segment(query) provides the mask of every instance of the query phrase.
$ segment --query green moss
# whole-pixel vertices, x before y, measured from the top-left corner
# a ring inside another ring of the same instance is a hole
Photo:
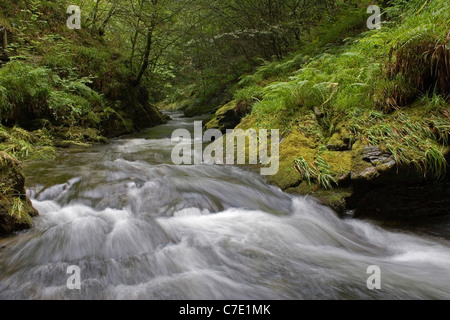
[[[4,152],[0,152],[0,236],[12,234],[10,233],[32,227],[32,218],[38,215],[37,211],[32,206],[30,201],[26,198],[24,185],[25,181],[20,163],[13,157]]]
[[[207,130],[214,129],[218,129],[220,127],[219,122],[217,118],[217,116],[214,116],[210,121],[206,123],[205,128]]]
[[[348,151],[324,151],[321,156],[330,166],[334,176],[338,179],[348,174],[352,169],[352,162],[353,156],[352,152]]]
[[[31,226],[33,222],[32,223],[32,218],[29,213],[27,209],[27,204],[21,199],[17,197],[16,197],[12,199],[12,203],[10,205],[10,211],[9,213],[12,218],[15,219],[17,224]]]
[[[354,192],[352,188],[338,188],[340,189],[326,190],[320,190],[313,193],[312,195],[317,199],[324,205],[330,207],[339,213],[343,213],[347,207],[347,199],[352,196]]]
[[[134,125],[133,120],[130,119],[125,117],[126,118],[122,117],[122,120],[123,124],[127,131],[131,132],[134,131]]]
[[[4,151],[12,155],[20,160],[28,159],[39,160],[50,159],[54,158],[56,152],[49,132],[45,129],[36,130],[32,132],[27,131],[17,127],[11,128],[0,126],[0,151]]]
[[[317,189],[316,185],[311,185],[304,181],[299,186],[287,189],[286,192],[293,194],[306,196],[307,195],[311,196],[315,198],[322,204],[331,208],[339,213],[343,213],[347,206],[347,199],[353,195],[353,188],[341,188],[330,190]]]
[[[240,124],[235,128],[237,129],[248,130],[255,127],[257,120],[255,116],[256,115],[250,114],[241,120]]]
[[[317,153],[316,149],[319,145],[311,138],[307,138],[297,130],[292,130],[292,132],[280,145],[280,168],[277,174],[268,178],[270,182],[278,186],[283,189],[286,189],[294,186],[298,186],[302,181],[301,175],[295,170],[294,161],[300,157],[304,158],[308,161],[313,162],[315,154]]]
[[[327,143],[327,147],[329,150],[338,151],[343,151],[348,150],[349,146],[349,141],[351,140],[347,137],[344,137],[341,132],[337,132],[329,139]]]
[[[358,176],[362,173],[373,167],[373,165],[363,160],[363,155],[364,151],[367,146],[368,145],[363,143],[359,141],[354,144],[351,154],[352,155],[351,162],[351,169],[352,175],[353,177]]]
[[[236,113],[237,101],[232,101],[218,109],[214,116],[205,126],[206,130],[213,129],[218,129],[224,133],[227,129],[234,129],[239,123],[241,119]]]

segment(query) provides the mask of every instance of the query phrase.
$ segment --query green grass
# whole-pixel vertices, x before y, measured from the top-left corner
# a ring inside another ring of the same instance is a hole
[[[346,22],[323,39],[319,39],[288,59],[278,62],[266,63],[253,74],[242,77],[234,97],[247,100],[257,121],[256,128],[277,128],[287,134],[295,124],[305,128],[305,134],[315,136],[323,145],[338,130],[343,130],[354,143],[358,141],[377,146],[391,153],[399,166],[413,166],[426,177],[440,178],[445,175],[448,164],[445,159],[449,138],[450,120],[449,95],[445,95],[445,74],[449,69],[445,51],[450,22],[450,2],[442,0],[426,1],[422,0],[404,1],[391,1],[393,6],[386,9],[383,16],[386,23],[381,30],[366,31],[337,45],[339,37],[335,34],[340,27],[347,30],[360,27],[360,17]],[[295,164],[296,168],[307,180],[316,179],[323,188],[333,183],[328,179],[326,165],[322,171],[317,169],[318,163],[308,164],[301,158]],[[306,120],[312,114],[320,115],[318,125],[310,127]],[[434,82],[427,86],[426,76],[431,76]],[[324,177],[319,176],[323,170]]]
[[[10,215],[13,216],[18,217],[20,220],[24,214],[23,209],[23,204],[20,198],[14,198],[12,208],[11,206]]]
[[[323,159],[320,155],[327,149],[321,148],[317,154],[316,154],[314,163],[310,164],[302,157],[300,157],[294,161],[294,167],[296,170],[302,177],[305,180],[311,185],[314,183],[317,185],[317,188],[321,188],[327,190],[331,189],[338,184],[331,169],[331,167],[328,162]]]
[[[3,151],[20,160],[29,159],[40,159],[38,160],[52,159],[55,155],[55,150],[49,132],[45,129],[38,130],[33,132],[29,132],[18,127],[10,128],[10,129],[0,125],[0,147],[0,151]]]

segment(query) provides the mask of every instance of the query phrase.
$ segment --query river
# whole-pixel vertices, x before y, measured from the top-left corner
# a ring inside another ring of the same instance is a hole
[[[175,144],[170,139],[173,130],[181,128],[193,129],[193,119],[185,119],[175,113],[168,124],[114,140],[110,144],[84,148],[73,148],[60,152],[55,160],[25,163],[29,196],[40,213],[33,229],[0,241],[0,299],[280,299],[450,299],[450,243],[445,236],[383,228],[373,222],[339,218],[333,211],[316,203],[312,198],[287,195],[277,188],[267,185],[259,174],[239,167],[206,165],[176,166],[171,164],[171,151]],[[81,272],[81,290],[68,290],[67,285],[67,267],[77,265]],[[381,269],[381,290],[371,290],[367,288],[368,267],[374,265]]]

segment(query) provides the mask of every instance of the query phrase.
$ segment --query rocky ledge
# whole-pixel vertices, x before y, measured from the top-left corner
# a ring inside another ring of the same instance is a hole
[[[442,143],[439,147],[443,152],[446,161],[434,163],[440,170],[439,177],[428,167],[431,163],[422,163],[420,159],[411,159],[410,164],[399,162],[394,155],[380,146],[375,146],[365,139],[355,139],[345,127],[345,123],[336,129],[331,138],[320,137],[320,115],[311,112],[305,115],[283,135],[280,145],[279,163],[280,168],[277,174],[267,178],[268,182],[279,187],[288,193],[313,196],[323,204],[330,207],[343,216],[350,215],[359,218],[369,218],[384,221],[389,220],[408,221],[427,217],[450,215],[450,177],[449,173],[450,149],[446,143]],[[217,128],[223,132],[233,128],[246,130],[258,127],[256,114],[241,118],[237,114],[237,103],[234,101],[219,109],[214,118],[206,125],[206,129]],[[448,141],[448,137],[441,136],[442,142]],[[385,118],[392,120],[393,115]]]

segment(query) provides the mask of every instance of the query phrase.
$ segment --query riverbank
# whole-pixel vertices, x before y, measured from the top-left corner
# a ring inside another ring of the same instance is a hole
[[[425,4],[416,2],[403,5],[395,4],[393,8],[403,13],[378,30],[364,32],[339,44],[318,50],[311,56],[311,46],[282,61],[275,61],[258,68],[254,74],[243,76],[234,91],[234,100],[219,108],[205,129],[217,128],[223,132],[227,129],[279,129],[281,133],[280,156],[280,169],[277,175],[269,178],[269,182],[290,193],[313,196],[343,215],[348,214],[358,217],[369,217],[381,220],[410,220],[450,214],[449,172],[450,154],[449,142],[450,122],[450,35],[447,22],[449,15],[448,2],[437,1]]]
[[[129,66],[129,57],[99,34],[86,29],[70,30],[66,24],[67,17],[63,14],[67,9],[63,2],[56,4],[46,1],[3,1],[0,5],[0,25],[2,29],[0,49],[0,143],[0,160],[3,164],[0,182],[0,233],[7,233],[32,226],[32,217],[37,214],[26,197],[23,187],[23,177],[18,161],[53,159],[59,149],[74,146],[88,146],[99,143],[107,143],[108,139],[165,123],[169,120],[151,103],[150,94],[145,81],[138,81]]]

